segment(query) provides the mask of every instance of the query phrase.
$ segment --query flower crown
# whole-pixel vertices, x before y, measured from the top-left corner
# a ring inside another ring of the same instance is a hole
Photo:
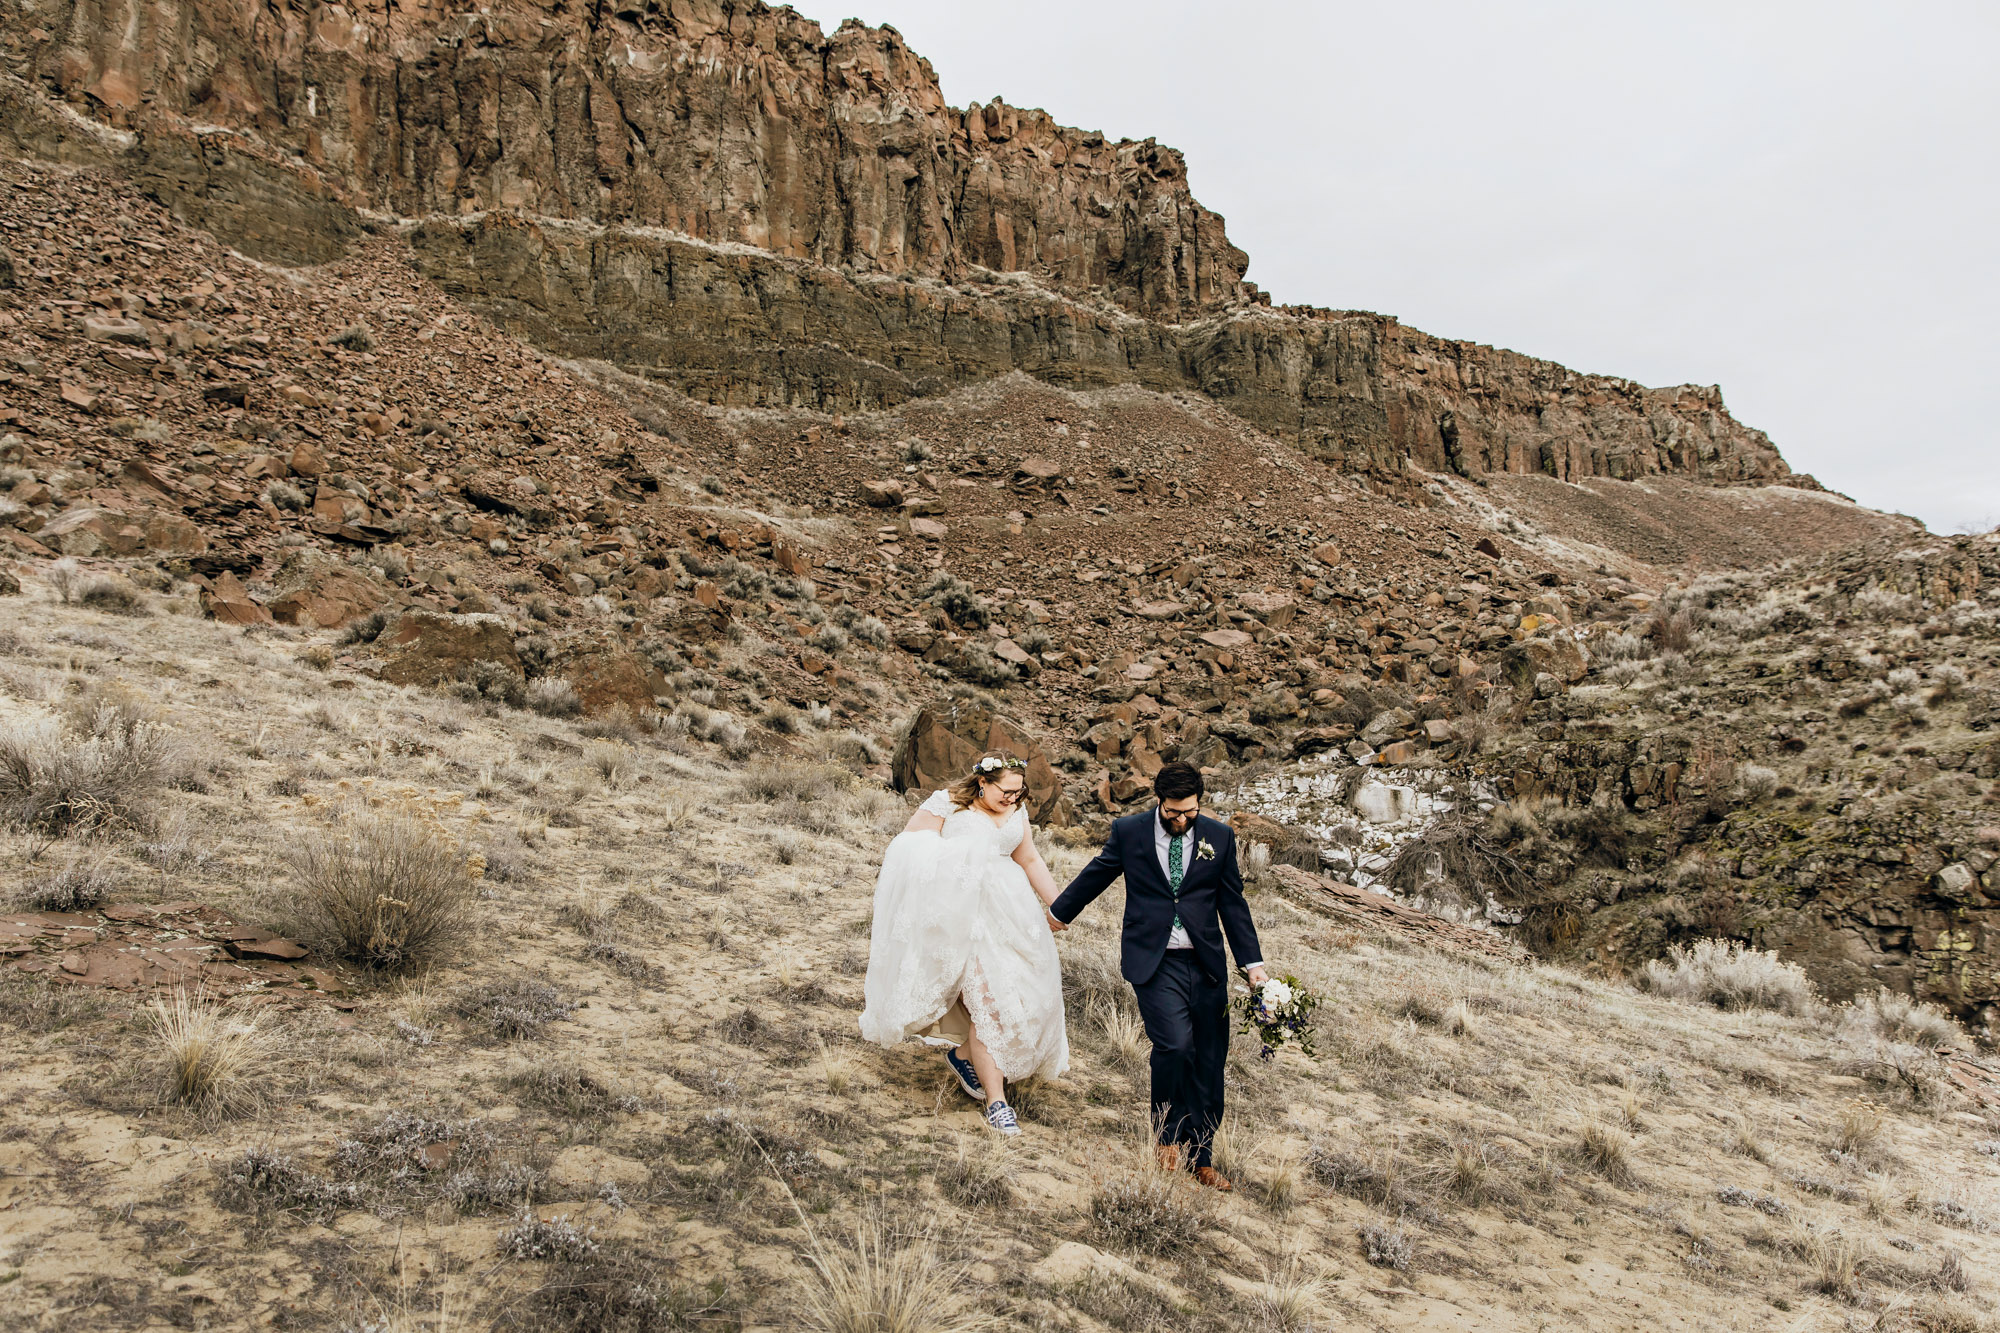
[[[984,774],[997,772],[1009,769],[1025,769],[1029,766],[1026,761],[1012,757],[1003,758],[994,756],[987,756],[978,761],[974,772]]]

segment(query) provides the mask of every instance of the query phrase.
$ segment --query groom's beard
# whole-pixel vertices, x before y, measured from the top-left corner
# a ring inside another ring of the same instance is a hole
[[[1187,816],[1184,822],[1178,824],[1163,813],[1159,818],[1160,825],[1170,837],[1179,837],[1184,835],[1191,829],[1198,812]]]

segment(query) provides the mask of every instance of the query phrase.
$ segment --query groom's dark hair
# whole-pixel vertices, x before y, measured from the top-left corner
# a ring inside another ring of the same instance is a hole
[[[1191,764],[1183,762],[1172,762],[1163,766],[1156,777],[1154,785],[1155,795],[1162,801],[1172,800],[1205,794],[1205,784],[1200,770]]]

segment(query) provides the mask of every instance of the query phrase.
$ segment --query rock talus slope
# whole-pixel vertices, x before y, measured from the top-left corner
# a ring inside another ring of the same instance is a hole
[[[404,219],[427,272],[464,299],[553,351],[611,359],[715,404],[872,409],[1018,370],[1073,388],[1135,383],[1164,391],[1199,390],[1257,426],[1348,468],[1631,477],[1670,473],[1724,481],[1794,481],[1766,436],[1731,419],[1714,388],[1652,389],[1491,348],[1424,335],[1378,314],[1269,307],[1217,216],[1192,197],[1182,155],[1152,141],[1113,141],[998,102],[962,109],[946,106],[933,71],[893,30],[847,22],[831,35],[787,8],[689,0],[577,12],[557,6],[226,5],[84,0],[35,7],[8,0],[8,76],[0,94],[0,136],[38,155],[120,164],[178,212],[252,255],[291,264],[331,259],[362,226]]]

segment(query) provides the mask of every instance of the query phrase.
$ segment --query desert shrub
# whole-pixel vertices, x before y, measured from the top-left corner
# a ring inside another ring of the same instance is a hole
[[[489,1024],[495,1034],[508,1039],[531,1039],[541,1036],[550,1022],[567,1020],[577,1006],[547,981],[517,977],[493,983],[469,993],[460,1000],[456,1010],[461,1016]]]
[[[360,1184],[337,1181],[310,1171],[291,1157],[263,1147],[252,1147],[236,1158],[224,1172],[223,1200],[236,1206],[267,1205],[307,1219],[324,1222],[343,1209],[361,1207],[366,1198]]]
[[[964,628],[983,629],[991,623],[991,609],[982,597],[956,576],[941,571],[917,594],[940,610],[955,623]]]
[[[165,730],[155,723],[128,721],[105,710],[81,726],[66,727],[52,721],[15,721],[0,725],[0,813],[7,821],[58,836],[102,825],[144,826],[149,820],[151,798],[168,777],[177,752]]]
[[[165,1097],[208,1119],[248,1113],[256,1109],[279,1049],[276,1039],[261,1026],[262,1014],[244,1016],[228,1013],[220,1003],[180,989],[150,1005],[151,1030],[157,1047]]]
[[[428,823],[405,816],[350,815],[334,828],[311,832],[293,842],[282,854],[296,881],[289,896],[289,910],[301,938],[315,948],[380,972],[399,973],[423,968],[449,954],[469,934],[476,891],[473,862],[464,849]]]
[[[1503,903],[1518,902],[1533,885],[1530,876],[1506,847],[1505,829],[1471,820],[1445,820],[1405,845],[1383,873],[1383,879],[1400,895],[1432,900],[1442,897],[1480,905],[1489,898]]]
[[[1387,1227],[1377,1224],[1370,1224],[1360,1229],[1361,1249],[1369,1264],[1399,1271],[1406,1270],[1414,1258],[1414,1245],[1402,1225]]]
[[[571,717],[581,712],[582,704],[573,685],[568,680],[546,675],[528,684],[525,696],[525,705],[534,712],[551,717]]]
[[[598,1252],[599,1244],[590,1230],[579,1229],[565,1214],[544,1219],[524,1210],[513,1226],[502,1231],[499,1238],[500,1252],[513,1259],[576,1263],[587,1259]]]
[[[508,1079],[507,1086],[527,1101],[572,1119],[601,1119],[620,1112],[629,1113],[642,1109],[640,1099],[622,1089],[614,1082],[567,1059],[551,1059],[517,1072]]]
[[[1635,1179],[1629,1157],[1629,1140],[1623,1132],[1592,1120],[1581,1127],[1577,1142],[1571,1147],[1571,1155],[1581,1164],[1615,1184],[1630,1185]]]
[[[139,589],[127,579],[108,575],[99,575],[83,579],[75,591],[74,600],[78,605],[112,614],[131,616],[144,615],[146,611],[145,599]]]
[[[592,1253],[554,1265],[532,1294],[535,1311],[534,1327],[561,1333],[665,1333],[715,1327],[725,1314],[727,1289],[718,1279],[697,1287],[677,1277],[675,1263],[624,1240],[606,1239]]]
[[[61,867],[30,880],[22,896],[23,905],[38,911],[75,912],[95,908],[104,901],[113,883],[113,878],[104,862],[72,857]]]
[[[277,479],[268,483],[261,496],[279,510],[302,511],[309,505],[309,499],[302,489],[288,481]]]
[[[45,572],[45,579],[62,604],[71,604],[85,576],[74,557],[64,557],[51,564]]]
[[[886,624],[873,615],[864,615],[856,618],[845,627],[853,639],[871,648],[879,649],[888,647],[892,639]]]
[[[1840,1037],[1857,1044],[1872,1039],[1911,1044],[1928,1050],[1969,1045],[1965,1033],[1951,1016],[1933,1004],[1881,988],[1876,995],[1860,997],[1841,1014]]]
[[[374,335],[366,324],[357,322],[342,328],[328,340],[331,344],[359,353],[371,352],[377,344]]]
[[[989,645],[981,640],[969,640],[946,661],[949,669],[960,678],[982,687],[997,690],[1017,680],[1016,668],[996,656]]]
[[[341,632],[338,641],[343,644],[375,642],[391,621],[389,615],[381,610],[376,610],[349,623]]]
[[[1639,988],[1666,998],[1711,1004],[1726,1010],[1761,1008],[1794,1015],[1808,1013],[1819,1003],[1803,969],[1771,952],[1763,952],[1733,940],[1703,939],[1690,946],[1671,945],[1667,958],[1651,960],[1635,980]]]
[[[1745,764],[1739,770],[1737,776],[1746,798],[1754,803],[1769,799],[1776,791],[1779,784],[1779,775],[1774,769],[1756,764]]]
[[[1160,1170],[1153,1160],[1151,1142],[1144,1145],[1144,1158],[1113,1166],[1097,1180],[1087,1206],[1096,1240],[1142,1254],[1175,1255],[1193,1248],[1209,1223],[1208,1203],[1190,1177],[1182,1173]]]
[[[819,626],[809,641],[814,647],[827,654],[836,656],[847,649],[850,637],[848,632],[830,622]]]

